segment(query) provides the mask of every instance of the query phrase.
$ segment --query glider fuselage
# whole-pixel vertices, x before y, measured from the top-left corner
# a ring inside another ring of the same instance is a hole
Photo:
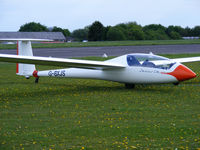
[[[179,63],[175,63],[170,69],[152,68],[153,67],[134,66],[128,66],[125,68],[113,69],[103,70],[83,69],[76,68],[62,69],[55,70],[39,71],[37,72],[37,76],[61,77],[74,78],[83,78],[96,79],[112,81],[123,83],[141,84],[156,83],[175,83],[181,81],[187,80],[195,77],[197,75],[190,70],[190,69]],[[178,73],[176,69],[179,67],[180,68],[181,65],[183,69],[184,70],[178,69]],[[181,76],[181,78],[179,74],[183,75]]]

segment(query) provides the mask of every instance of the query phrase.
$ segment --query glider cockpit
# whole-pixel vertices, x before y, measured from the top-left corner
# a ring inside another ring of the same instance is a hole
[[[169,59],[161,56],[152,55],[140,54],[133,54],[131,55],[127,55],[127,62],[128,66],[137,66],[148,67],[153,68],[166,69],[166,70],[171,68],[175,63],[159,64],[154,63],[157,61],[169,61]]]

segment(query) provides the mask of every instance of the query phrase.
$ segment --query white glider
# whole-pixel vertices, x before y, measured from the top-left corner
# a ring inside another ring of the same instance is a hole
[[[37,84],[39,77],[45,76],[52,77],[58,77],[81,78],[85,78],[98,79],[119,82],[125,84],[126,88],[133,88],[137,84],[162,83],[174,83],[175,85],[182,81],[194,78],[196,75],[194,72],[182,64],[181,63],[185,62],[189,62],[200,61],[200,57],[179,58],[175,59],[170,59],[160,56],[152,54],[143,54],[139,53],[129,54],[121,56],[105,61],[78,60],[76,59],[53,58],[49,57],[39,57],[33,56],[32,50],[31,41],[49,41],[51,40],[35,39],[0,39],[2,41],[18,41],[17,55],[0,54],[0,61],[6,62],[21,63],[17,65],[17,75],[26,76],[24,77],[28,78],[33,75],[36,79]],[[59,66],[68,68],[62,69],[51,70],[41,71],[37,71],[34,64],[42,65]]]

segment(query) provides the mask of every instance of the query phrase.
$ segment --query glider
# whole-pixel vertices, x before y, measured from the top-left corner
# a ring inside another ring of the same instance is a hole
[[[176,85],[180,82],[194,78],[196,75],[193,71],[181,63],[185,62],[189,62],[200,61],[200,57],[179,58],[175,59],[170,59],[150,53],[150,54],[137,53],[120,56],[109,60],[103,61],[80,60],[74,59],[57,58],[47,57],[39,57],[33,56],[31,41],[49,41],[51,40],[35,39],[0,39],[2,41],[18,41],[17,55],[0,54],[0,61],[4,62],[19,63],[17,66],[17,75],[24,76],[28,79],[31,75],[36,78],[35,82],[37,83],[39,78],[44,76],[53,77],[83,78],[97,79],[117,82],[124,83],[126,88],[134,88],[135,84],[140,84],[163,83],[172,83]],[[35,64],[40,65],[46,65],[64,67],[66,69],[62,69],[39,71],[36,70]]]

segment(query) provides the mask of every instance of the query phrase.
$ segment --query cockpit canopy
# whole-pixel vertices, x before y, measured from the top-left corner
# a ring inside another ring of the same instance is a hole
[[[127,64],[130,66],[137,66],[148,67],[155,68],[166,69],[170,69],[174,64],[175,63],[166,64],[158,65],[154,64],[154,61],[165,60],[170,60],[167,58],[163,57],[154,55],[140,54],[136,55],[138,54],[134,54],[132,55],[127,55]]]

